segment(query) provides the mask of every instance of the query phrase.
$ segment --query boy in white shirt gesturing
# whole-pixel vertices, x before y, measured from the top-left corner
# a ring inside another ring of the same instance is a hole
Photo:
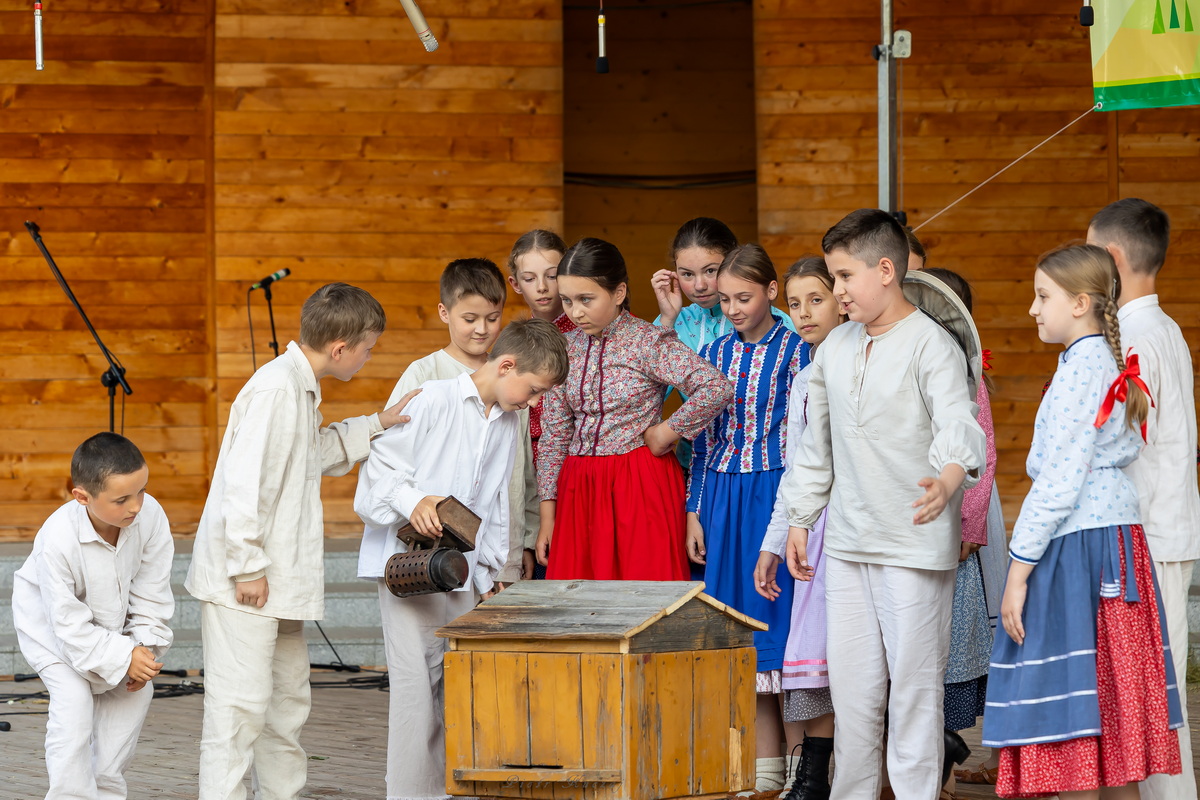
[[[1120,277],[1120,294],[1117,300],[1122,347],[1138,355],[1140,373],[1154,401],[1147,420],[1146,443],[1140,454],[1125,470],[1137,489],[1144,530],[1159,583],[1184,720],[1180,742],[1182,770],[1180,775],[1154,774],[1140,784],[1141,797],[1150,800],[1192,800],[1197,794],[1187,722],[1186,671],[1188,647],[1187,602],[1193,567],[1200,554],[1200,493],[1197,489],[1197,434],[1191,353],[1178,324],[1160,308],[1155,280],[1165,261],[1169,238],[1169,218],[1159,207],[1138,198],[1124,198],[1105,207],[1094,216],[1087,232],[1087,243],[1103,247],[1112,255]]]
[[[446,798],[442,666],[447,641],[434,636],[437,629],[472,609],[480,598],[504,587],[497,581],[510,556],[508,488],[522,427],[518,411],[536,403],[543,393],[566,380],[568,365],[566,339],[552,323],[534,319],[510,323],[500,334],[485,364],[477,370],[451,379],[425,382],[408,408],[412,423],[389,431],[372,444],[370,457],[360,472],[354,508],[365,522],[364,543],[386,542],[390,554],[404,549],[394,533],[408,522],[420,533],[437,537],[442,532],[435,505],[452,495],[482,519],[473,551],[467,554],[471,577],[462,588],[449,592],[401,598],[393,597],[382,579],[378,583],[391,687],[386,785],[388,799]]]
[[[260,799],[298,798],[306,782],[306,755],[298,740],[310,707],[309,660],[303,630],[304,620],[321,620],[324,612],[323,523],[319,477],[344,475],[370,453],[370,438],[406,418],[399,415],[408,397],[385,411],[321,427],[319,380],[327,376],[347,381],[365,364],[386,323],[382,307],[368,292],[341,282],[323,286],[306,301],[301,311],[300,343],[290,342],[285,353],[256,371],[232,404],[209,495],[197,531],[186,589],[200,601],[206,692],[199,776],[199,800],[233,800],[247,796],[241,782],[252,760]]]
[[[937,797],[943,756],[943,680],[948,654],[952,600],[961,541],[960,512],[963,484],[973,485],[984,465],[986,438],[977,420],[964,352],[948,332],[906,300],[901,287],[910,249],[902,226],[884,210],[866,209],[853,212],[827,232],[821,245],[835,282],[834,296],[850,320],[829,333],[814,357],[801,453],[780,487],[780,497],[790,522],[786,561],[793,576],[802,581],[811,577],[806,555],[807,534],[828,505],[824,550],[826,562],[827,658],[835,721],[833,798],[875,798],[880,797],[884,709],[889,710],[888,770],[897,800]]]
[[[130,440],[114,433],[100,433],[87,440],[75,450],[71,465],[72,499],[53,513],[38,532],[31,555],[14,577],[13,615],[21,653],[40,676],[50,696],[45,749],[50,788],[46,798],[99,798],[121,800],[127,796],[125,777],[154,691],[149,683],[162,669],[161,659],[174,638],[168,624],[175,608],[170,583],[173,542],[166,516],[157,501],[145,492],[149,471],[141,452]]]

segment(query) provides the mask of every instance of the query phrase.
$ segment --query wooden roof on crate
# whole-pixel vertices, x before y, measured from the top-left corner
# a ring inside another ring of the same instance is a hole
[[[456,640],[597,640],[625,644],[619,650],[629,652],[742,646],[756,632],[768,627],[703,593],[704,582],[614,581],[519,581],[436,632],[439,636]],[[639,638],[645,646],[629,648],[627,643]]]

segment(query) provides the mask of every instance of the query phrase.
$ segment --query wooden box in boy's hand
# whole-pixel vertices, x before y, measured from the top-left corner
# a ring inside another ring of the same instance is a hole
[[[451,547],[462,552],[474,551],[476,538],[481,521],[477,515],[451,495],[438,502],[435,509],[442,527],[442,536],[435,538],[420,533],[409,523],[398,529],[395,535],[413,550],[434,547]]]
[[[766,627],[702,593],[701,582],[522,581],[503,591],[437,632],[452,641],[445,657],[445,709],[448,792],[454,795],[565,800],[658,800],[662,798],[717,797],[754,787],[755,654],[752,633]]]

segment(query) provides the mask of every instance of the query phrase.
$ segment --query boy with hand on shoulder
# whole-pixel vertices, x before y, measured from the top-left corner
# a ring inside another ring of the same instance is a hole
[[[300,343],[290,342],[284,354],[258,369],[233,402],[208,497],[196,535],[192,560],[185,586],[200,602],[205,676],[204,717],[200,751],[199,800],[226,800],[245,795],[241,782],[252,761],[260,798],[296,798],[305,785],[307,759],[298,739],[310,708],[309,659],[303,631],[304,621],[324,618],[323,524],[319,477],[344,475],[370,453],[370,438],[409,418],[400,415],[407,398],[382,412],[320,427],[321,378],[349,381],[366,362],[385,326],[384,310],[367,291],[339,282],[323,286],[306,301],[301,311]]]
[[[1154,402],[1147,419],[1146,442],[1137,459],[1123,469],[1137,488],[1142,521],[1159,585],[1183,713],[1184,733],[1187,729],[1186,671],[1188,647],[1187,599],[1195,560],[1200,556],[1200,493],[1197,489],[1197,429],[1194,394],[1194,374],[1190,351],[1178,324],[1161,309],[1155,280],[1165,261],[1170,233],[1169,218],[1159,207],[1139,198],[1124,198],[1105,207],[1094,216],[1087,231],[1087,242],[1105,248],[1113,258],[1121,281],[1117,315],[1122,348],[1137,355],[1139,371]],[[1142,797],[1157,800],[1190,800],[1197,796],[1189,735],[1178,736],[1184,769],[1179,775],[1153,774],[1139,785]]]
[[[824,544],[830,690],[836,714],[834,798],[876,798],[881,790],[884,708],[889,711],[887,767],[896,798],[932,798],[938,796],[943,756],[943,679],[947,662],[953,592],[961,542],[960,513],[963,487],[975,484],[985,462],[985,436],[976,419],[964,352],[948,333],[905,299],[902,287],[910,252],[901,224],[881,209],[854,211],[826,233],[822,245],[838,302],[850,320],[829,333],[814,357],[801,455],[783,480],[779,495],[790,522],[786,562],[795,579],[811,579],[806,553],[808,533],[828,505]]]
[[[518,412],[536,403],[545,392],[565,380],[568,370],[566,339],[551,322],[535,319],[511,322],[499,336],[485,364],[476,371],[445,380],[426,382],[408,408],[413,422],[377,438],[359,477],[354,509],[365,522],[364,547],[373,540],[387,543],[387,557],[405,547],[396,537],[397,529],[410,522],[418,532],[434,537],[442,535],[435,505],[451,494],[481,518],[475,550],[466,554],[471,569],[469,582],[456,591],[403,598],[393,597],[384,580],[379,580],[379,594],[391,692],[386,783],[388,798],[446,798],[442,666],[447,640],[437,638],[434,631],[467,612],[499,586],[511,550],[508,487],[522,429]]]
[[[99,433],[78,446],[71,461],[72,499],[53,513],[38,532],[31,555],[13,577],[12,606],[17,638],[22,654],[39,675],[51,698],[44,750],[50,786],[46,798],[126,798],[125,776],[153,695],[151,681],[162,668],[161,658],[174,640],[168,624],[175,606],[169,577],[174,552],[169,523],[159,503],[145,492],[149,473],[144,457],[132,441],[114,433]]]
[[[413,362],[400,377],[388,401],[389,406],[427,381],[451,379],[475,371],[488,362],[488,354],[501,330],[501,320],[507,293],[504,277],[494,262],[485,258],[466,258],[453,261],[444,269],[440,279],[439,318],[448,325],[450,342],[446,347]],[[498,580],[507,584],[522,578],[532,578],[532,573],[525,574],[523,555],[525,544],[535,541],[539,525],[539,506],[530,433],[529,410],[520,412],[522,430],[508,493],[511,549],[506,566]],[[394,551],[392,541],[368,531],[361,546],[358,577],[370,580],[382,580],[387,560]]]

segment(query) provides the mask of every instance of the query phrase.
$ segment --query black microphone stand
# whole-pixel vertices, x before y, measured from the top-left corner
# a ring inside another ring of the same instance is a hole
[[[58,283],[82,319],[108,363],[110,368],[101,375],[101,383],[107,390],[109,401],[109,416],[110,432],[115,432],[115,402],[116,388],[119,384],[126,395],[132,395],[132,390],[125,376],[126,370],[103,343],[84,310],[72,291],[42,240],[38,225],[31,221],[26,221],[25,226],[44,257]]]
[[[268,343],[273,350],[276,358],[279,356],[279,348],[273,311],[272,300],[272,291],[271,286],[269,283],[263,287],[264,296],[268,309],[271,333],[271,341]]]

